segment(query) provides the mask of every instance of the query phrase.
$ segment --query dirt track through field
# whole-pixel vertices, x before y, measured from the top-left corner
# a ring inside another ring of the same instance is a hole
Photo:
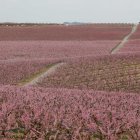
[[[132,35],[136,32],[139,25],[140,24],[134,24],[130,33],[126,36],[124,38],[119,44],[119,45],[116,46],[111,52],[111,54],[114,54],[118,51],[123,47],[124,47],[124,46]]]
[[[39,82],[43,80],[43,78],[44,78],[51,74],[55,72],[57,68],[58,68],[65,64],[66,63],[58,63],[54,65],[48,69],[43,73],[42,73],[39,75],[35,77],[30,81],[23,84],[20,84],[25,87],[28,86],[33,86],[37,84]]]

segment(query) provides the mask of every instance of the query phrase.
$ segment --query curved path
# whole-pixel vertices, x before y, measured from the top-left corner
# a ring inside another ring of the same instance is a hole
[[[111,54],[114,54],[118,51],[123,47],[124,47],[124,46],[129,39],[136,31],[139,25],[140,24],[134,24],[132,28],[132,31],[126,36],[124,38],[119,44],[119,45],[116,46],[111,52]]]
[[[43,73],[36,77],[32,80],[28,82],[27,82],[21,86],[26,86],[24,87],[29,86],[33,86],[37,84],[37,83],[41,81],[46,77],[51,74],[55,72],[57,68],[58,68],[65,64],[66,63],[57,63],[57,64],[51,67]]]

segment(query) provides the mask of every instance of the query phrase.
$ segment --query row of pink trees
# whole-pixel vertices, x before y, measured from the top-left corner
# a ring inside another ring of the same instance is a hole
[[[28,140],[29,139],[40,139],[67,140],[89,140],[97,139],[102,140],[119,140],[125,138],[129,140],[139,140],[140,138],[140,96],[137,94],[115,93],[99,92],[90,90],[81,90],[55,89],[31,88],[20,88],[8,86],[1,86],[0,89],[0,138],[16,138]]]

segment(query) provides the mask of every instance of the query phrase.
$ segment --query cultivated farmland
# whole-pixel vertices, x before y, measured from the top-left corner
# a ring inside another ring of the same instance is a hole
[[[136,32],[132,35],[125,45],[118,53],[123,54],[135,54],[133,53],[137,54],[135,53],[140,54],[140,25],[139,25]]]
[[[104,24],[70,25],[37,25],[33,24],[29,25],[23,24],[6,25],[0,25],[0,139],[5,140],[13,139],[14,140],[62,140],[140,140],[140,54],[140,49],[139,32],[140,28],[138,27],[135,32],[131,34],[133,28],[137,25],[125,24]],[[126,38],[129,34],[130,38]],[[118,46],[122,43],[121,47]]]
[[[44,40],[63,41],[67,41],[71,40],[82,41],[105,40],[121,40],[124,36],[130,32],[132,25],[120,24],[110,24],[112,25],[105,24],[93,25],[95,24],[91,25],[85,25],[73,26],[55,25],[35,26],[18,26],[10,27],[12,26],[6,27],[0,26],[0,40],[3,41],[19,41],[24,40],[28,41],[33,40]]]
[[[125,48],[123,48],[117,53],[124,54],[135,54],[133,53],[138,54],[140,54],[140,39],[136,40],[129,40],[124,47]]]
[[[139,24],[137,31],[132,35],[131,40],[140,39],[140,26]]]
[[[46,71],[50,66],[55,64],[59,62],[55,60],[44,60],[38,61],[34,60],[36,61],[15,61],[11,62],[13,61],[3,62],[5,61],[0,62],[0,84],[6,84],[4,85],[8,84],[13,85],[20,83],[23,83],[27,81],[25,80],[30,80],[35,76],[43,72],[44,71]]]
[[[55,138],[59,140],[66,139],[66,140],[79,139],[81,138],[85,140],[91,139],[92,140],[99,138],[100,139],[115,140],[119,139],[121,140],[124,138],[129,140],[133,138],[138,140],[140,138],[139,131],[140,123],[139,106],[140,98],[139,94],[134,94],[100,92],[91,90],[77,90],[59,89],[27,88],[21,88],[6,86],[1,86],[0,90],[1,104],[1,113],[0,120],[1,122],[0,129],[4,130],[0,133],[5,136],[10,137],[17,137],[21,139],[32,139],[36,138],[47,139],[57,137]]]
[[[99,90],[106,91],[119,91],[132,92],[136,92],[140,93],[140,56],[133,56],[129,55],[131,56],[117,56],[113,57],[109,56],[97,58],[91,57],[76,59],[72,61],[67,63],[68,64],[60,68],[54,73],[43,80],[39,85],[45,87],[51,87],[68,88],[89,89]]]
[[[121,41],[115,40],[117,41],[1,41],[0,48],[0,59],[3,60],[26,60],[32,60],[37,59],[35,60],[42,59],[58,59],[62,60],[69,58],[81,57],[86,56],[96,56],[109,55],[111,50]]]

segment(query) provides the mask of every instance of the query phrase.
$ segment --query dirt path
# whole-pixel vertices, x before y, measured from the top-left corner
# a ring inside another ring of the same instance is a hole
[[[126,36],[124,38],[120,43],[120,44],[115,47],[111,52],[111,54],[114,54],[118,51],[123,47],[124,47],[124,46],[129,39],[136,31],[139,25],[140,24],[134,24],[132,28],[132,31]]]
[[[35,78],[30,81],[23,84],[21,85],[25,87],[27,86],[31,86],[35,85],[39,82],[41,81],[46,77],[51,74],[55,72],[57,68],[58,68],[65,64],[66,63],[60,63],[56,64],[51,67],[43,73],[42,72],[39,76],[33,77]]]

